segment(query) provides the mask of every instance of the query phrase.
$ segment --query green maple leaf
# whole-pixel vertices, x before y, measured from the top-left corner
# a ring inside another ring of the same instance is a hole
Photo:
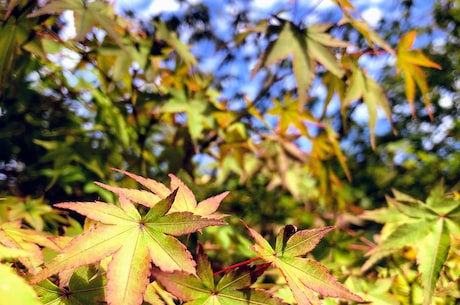
[[[197,61],[193,54],[189,51],[190,47],[179,40],[176,33],[169,31],[165,23],[161,22],[153,22],[154,26],[156,27],[156,31],[157,39],[166,41],[173,49],[177,51],[177,52],[184,61],[188,68],[197,64]]]
[[[371,29],[369,24],[366,21],[354,19],[351,15],[346,16],[341,22],[343,24],[348,22],[365,37],[368,43],[371,48],[375,49],[377,44],[379,46],[387,52],[391,54],[395,54],[393,48],[375,31]]]
[[[420,66],[441,69],[439,65],[429,59],[419,50],[411,49],[416,36],[416,31],[411,31],[401,38],[398,44],[398,49],[396,55],[396,64],[398,72],[402,72],[405,77],[405,92],[411,108],[413,116],[415,117],[415,108],[414,104],[415,96],[415,85],[416,83],[421,92],[426,108],[431,119],[433,120],[432,112],[428,96],[428,86],[425,75]]]
[[[362,98],[367,107],[369,117],[368,122],[370,133],[371,145],[375,150],[375,130],[378,117],[378,108],[381,108],[384,112],[387,119],[390,123],[392,122],[391,111],[388,100],[381,86],[373,79],[367,75],[363,69],[359,68],[358,63],[351,60],[348,63],[352,72],[352,73],[349,79],[349,84],[342,102],[342,111],[349,106],[351,102],[358,100]]]
[[[68,286],[64,288],[56,285],[50,281],[46,280],[34,286],[34,288],[38,295],[42,304],[67,305],[94,304],[104,304],[105,300],[104,300],[106,280],[102,275],[88,265],[75,270],[70,279]]]
[[[188,124],[187,127],[193,140],[199,139],[203,137],[203,130],[206,128],[213,128],[215,124],[215,121],[211,113],[214,109],[213,105],[209,102],[204,94],[199,93],[195,94],[193,98],[191,98],[182,90],[171,88],[169,92],[172,98],[162,107],[161,111],[164,113],[187,113]]]
[[[59,14],[67,10],[71,10],[74,14],[76,34],[76,40],[80,41],[84,40],[87,34],[92,30],[94,26],[99,26],[113,39],[121,46],[123,47],[123,45],[120,34],[121,30],[121,26],[116,22],[113,16],[113,9],[107,2],[98,0],[94,1],[80,0],[53,0],[33,13],[28,16],[33,17],[50,14],[50,15]]]
[[[380,259],[409,246],[415,248],[418,267],[424,289],[424,305],[430,304],[441,271],[448,254],[453,238],[460,238],[460,200],[456,198],[449,198],[444,195],[443,187],[440,185],[433,190],[425,203],[394,190],[394,198],[387,197],[389,207],[364,213],[363,218],[385,224],[382,230],[382,240],[378,246],[368,252],[369,260],[363,265],[362,270],[367,270]]]
[[[360,302],[364,302],[361,297],[353,293],[340,283],[330,274],[325,266],[314,260],[303,257],[313,249],[325,234],[334,229],[334,227],[327,227],[316,229],[298,231],[294,226],[290,225],[285,226],[279,233],[276,240],[275,249],[256,231],[246,225],[256,243],[252,248],[261,258],[279,270],[284,277],[296,300],[299,305],[315,305],[321,303],[316,293],[330,297],[343,298]]]
[[[329,71],[340,78],[345,74],[343,69],[329,47],[346,47],[350,44],[330,36],[326,31],[330,28],[331,24],[315,24],[303,29],[288,21],[279,18],[281,25],[274,30],[279,33],[278,38],[270,43],[265,51],[262,55],[252,73],[252,76],[263,67],[270,65],[292,55],[293,72],[297,82],[299,101],[302,106],[307,100],[307,92],[311,85],[315,76],[316,66],[316,62],[320,63]],[[273,26],[269,28],[273,31]]]
[[[60,208],[70,209],[99,222],[99,225],[74,238],[62,252],[53,259],[38,273],[33,277],[32,282],[37,283],[59,272],[98,262],[107,257],[113,256],[107,268],[107,300],[109,304],[141,304],[148,281],[151,261],[163,271],[180,270],[195,274],[195,263],[185,246],[173,237],[198,231],[207,226],[226,224],[218,219],[207,219],[189,212],[178,212],[168,213],[177,194],[177,190],[155,204],[145,215],[141,215],[132,202],[120,193],[119,199],[120,207],[102,202],[73,202],[61,203],[54,205]]]
[[[208,259],[201,246],[199,246],[197,252],[197,276],[181,272],[168,273],[157,270],[153,270],[153,275],[158,282],[165,287],[168,291],[185,301],[184,305],[226,304],[231,305],[279,305],[284,304],[281,300],[263,290],[249,288],[254,282],[267,268],[269,264],[260,264],[252,267],[246,266],[235,269],[223,276],[220,280],[216,282]]]
[[[308,111],[304,109],[299,110],[299,106],[297,100],[291,98],[290,94],[286,94],[284,98],[283,102],[276,99],[273,100],[274,106],[266,114],[274,115],[279,117],[278,125],[280,133],[284,135],[288,130],[289,126],[295,127],[303,136],[310,137],[308,130],[305,124],[307,121],[315,125],[319,124],[318,120]]]
[[[0,304],[13,304],[36,305],[44,304],[39,301],[35,292],[28,284],[23,277],[19,276],[13,269],[5,265],[0,264],[0,292],[1,298]]]
[[[33,5],[29,5],[23,2],[20,6],[20,10],[23,11],[19,16],[10,15],[16,5],[19,5],[18,1],[10,1],[8,5],[8,10],[4,16],[4,20],[0,25],[0,89],[2,88],[6,77],[12,73],[11,70],[13,67],[13,62],[16,56],[26,50],[35,55],[43,55],[43,49],[40,40],[36,36],[32,35],[33,29],[37,23],[37,19],[31,19],[26,16],[33,8]]]
[[[368,278],[363,277],[359,278],[355,277],[348,277],[347,282],[351,288],[355,291],[360,291],[364,298],[373,305],[397,305],[401,303],[398,300],[396,295],[391,291],[391,288],[397,286],[395,278],[379,278],[374,281]]]
[[[23,219],[31,226],[38,231],[43,231],[44,225],[45,225],[44,218],[51,215],[59,219],[57,212],[52,209],[51,206],[44,202],[43,198],[34,199],[29,197],[23,198],[18,198],[14,197],[8,198],[5,202],[8,206],[8,218],[13,221],[19,220]]]
[[[0,294],[3,300],[7,301],[10,304],[19,304],[36,305],[43,304],[38,299],[36,293],[24,279],[15,272],[13,268],[3,264],[0,264]],[[32,252],[22,249],[8,247],[4,246],[0,242],[0,260],[7,258],[22,258],[23,261],[27,258],[29,258],[37,253]],[[0,227],[0,240],[4,240],[5,237],[1,231],[5,229]]]

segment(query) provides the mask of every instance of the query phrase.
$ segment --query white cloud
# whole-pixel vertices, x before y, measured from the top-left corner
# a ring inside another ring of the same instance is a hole
[[[155,0],[154,1],[148,0],[119,0],[115,1],[116,11],[131,10],[135,12],[137,18],[148,18],[153,15],[155,15],[166,12],[174,12],[180,10],[180,5],[178,1],[174,0],[167,1]],[[193,2],[198,2],[197,0]]]
[[[329,10],[329,9],[337,7],[337,6],[333,1],[329,0],[319,0],[317,5],[316,8],[316,9],[321,10]]]
[[[376,5],[383,3],[385,1],[389,1],[387,0],[353,0],[352,3],[355,7],[358,7],[364,5]]]
[[[441,107],[445,109],[449,109],[452,108],[454,103],[453,100],[452,96],[448,94],[444,94],[439,100],[439,102],[438,102]]]
[[[65,22],[65,26],[64,27],[60,33],[61,37],[65,40],[74,38],[76,36],[76,32],[74,18],[73,12],[71,10],[67,10],[63,12],[62,17],[63,18]]]
[[[280,0],[253,0],[251,4],[253,8],[258,9],[264,10],[272,8],[275,4],[277,4],[281,2]]]
[[[166,12],[174,12],[179,10],[180,8],[180,4],[176,1],[153,1],[147,10],[149,15],[153,15]]]
[[[47,54],[48,59],[52,62],[66,69],[70,70],[75,68],[80,61],[81,57],[81,55],[69,49],[65,48],[64,48],[57,53],[51,54],[52,53]]]
[[[383,13],[381,9],[374,7],[370,7],[363,12],[362,15],[365,20],[365,21],[369,23],[371,27],[376,27],[382,18],[383,17]]]

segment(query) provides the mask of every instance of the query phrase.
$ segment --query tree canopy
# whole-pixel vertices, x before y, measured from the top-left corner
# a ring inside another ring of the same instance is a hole
[[[368,300],[381,304],[430,303],[434,297],[449,304],[459,299],[458,278],[459,203],[458,183],[460,170],[459,3],[455,0],[429,1],[429,5],[408,1],[381,4],[391,12],[372,24],[362,11],[367,7],[361,1],[337,0],[306,3],[299,1],[279,1],[270,9],[258,8],[257,1],[226,0],[219,4],[207,1],[174,1],[175,10],[148,15],[141,11],[154,3],[137,9],[124,2],[57,0],[44,1],[10,0],[0,2],[0,197],[0,232],[32,230],[36,236],[3,246],[40,253],[40,246],[62,253],[51,260],[20,260],[19,274],[31,274],[42,281],[58,271],[64,283],[75,287],[75,280],[60,273],[79,267],[96,276],[99,285],[113,288],[113,270],[103,258],[132,251],[114,248],[118,237],[106,241],[105,233],[118,235],[117,226],[123,231],[132,218],[150,225],[150,231],[133,226],[142,246],[126,246],[141,257],[156,246],[146,236],[163,240],[188,266],[167,269],[164,262],[155,265],[155,258],[141,259],[145,266],[156,265],[149,283],[164,294],[142,296],[144,287],[133,287],[139,304],[158,297],[167,304],[166,290],[191,305],[196,296],[175,286],[180,279],[211,290],[239,277],[241,272],[255,277],[234,289],[252,289],[250,285],[270,283],[270,277],[254,282],[269,267],[262,264],[228,272],[220,281],[210,280],[210,259],[215,269],[252,257],[249,244],[262,261],[279,269],[272,279],[287,282],[292,294],[280,288],[273,303],[298,301],[304,297],[314,304],[320,302],[315,293],[357,301]],[[303,283],[286,266],[294,261],[323,273],[331,288],[322,290],[315,281]],[[76,262],[75,249],[102,238],[101,255],[89,263]],[[318,232],[307,251],[287,251],[284,247]],[[76,236],[72,243],[50,244],[42,234]],[[183,227],[158,231],[157,221],[183,222]],[[36,282],[32,286],[56,290],[60,281]],[[305,257],[306,253],[326,266],[347,288],[327,274],[320,263]],[[120,298],[104,291],[110,304],[118,304]],[[174,236],[189,234],[184,246]],[[426,228],[411,238],[406,237],[419,226]],[[435,240],[434,249],[427,250],[420,246]],[[142,282],[151,272],[141,269]],[[339,231],[325,237],[334,225]],[[266,300],[267,294],[257,294],[256,299]],[[22,257],[20,252],[0,257]],[[164,272],[164,281],[153,277]],[[225,214],[230,227],[222,225]],[[195,261],[189,250],[196,248]],[[93,221],[103,223],[95,230]],[[220,295],[224,305],[228,294]],[[197,273],[203,282],[194,282]],[[135,212],[127,202],[135,202]],[[81,202],[94,202],[84,208]],[[293,290],[292,281],[301,285]],[[138,183],[150,191],[139,190]],[[115,206],[97,201],[115,202]]]

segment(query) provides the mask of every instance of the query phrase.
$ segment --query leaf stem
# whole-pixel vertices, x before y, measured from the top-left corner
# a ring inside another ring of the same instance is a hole
[[[234,264],[223,269],[214,273],[213,276],[216,276],[220,274],[236,268],[239,267],[243,266],[248,264],[262,259],[261,257],[257,257],[245,261]]]

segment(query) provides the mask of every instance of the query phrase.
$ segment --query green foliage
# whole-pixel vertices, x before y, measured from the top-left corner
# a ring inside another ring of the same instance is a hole
[[[25,279],[21,277],[11,268],[5,264],[0,264],[0,274],[1,278],[0,282],[1,286],[0,290],[2,295],[2,300],[0,304],[7,304],[7,302],[12,302],[18,304],[38,305],[42,304],[39,300],[34,290],[30,287]],[[13,258],[17,259],[21,258],[24,259],[33,255],[29,252],[20,248],[8,247],[0,244],[0,259],[4,260],[6,258],[12,259]]]
[[[167,273],[157,270],[153,270],[154,277],[171,292],[176,295],[182,300],[187,301],[187,304],[265,304],[278,305],[283,304],[280,300],[274,297],[266,291],[249,288],[262,273],[267,269],[268,265],[264,264],[259,264],[251,268],[246,265],[242,267],[235,269],[224,275],[216,284],[211,265],[202,247],[198,247],[197,254],[197,276],[181,272]]]
[[[367,253],[369,260],[362,266],[363,270],[367,270],[376,261],[406,247],[413,247],[416,253],[418,268],[422,276],[421,281],[424,288],[423,304],[430,304],[443,266],[446,261],[451,245],[460,235],[459,219],[460,215],[460,199],[445,197],[442,185],[433,189],[431,194],[424,203],[409,196],[395,191],[395,198],[386,199],[390,207],[366,212],[362,217],[386,224],[382,229],[383,235],[379,245]]]
[[[76,268],[67,280],[67,284],[58,286],[54,283],[48,280],[46,280],[34,286],[34,288],[40,300],[44,304],[96,304],[105,302],[105,297],[106,277],[101,274],[93,267],[84,266],[86,267]]]
[[[276,253],[261,235],[251,228],[247,227],[257,243],[253,248],[259,256],[256,260],[265,260],[268,264],[259,264],[250,269],[246,263],[228,273],[216,284],[210,263],[199,243],[196,264],[186,246],[174,237],[198,232],[207,227],[227,224],[220,219],[225,215],[213,214],[223,197],[216,196],[203,201],[197,207],[194,195],[180,180],[172,175],[171,190],[154,180],[123,172],[149,188],[151,192],[133,189],[113,187],[98,183],[98,185],[119,194],[119,205],[99,202],[71,202],[55,204],[58,208],[71,209],[95,221],[89,228],[66,243],[61,249],[41,234],[26,235],[25,230],[5,223],[2,227],[4,244],[14,249],[33,249],[33,255],[42,254],[36,244],[46,246],[58,253],[37,272],[35,268],[43,263],[42,258],[38,261],[19,259],[32,276],[30,282],[35,285],[41,301],[68,304],[77,304],[83,301],[94,303],[104,299],[110,304],[139,304],[143,302],[151,271],[151,261],[157,268],[152,275],[171,293],[188,304],[203,304],[216,302],[242,304],[283,304],[267,291],[253,289],[249,287],[272,265],[281,271],[298,304],[321,304],[313,292],[318,292],[327,296],[340,297],[360,301],[364,300],[349,291],[328,273],[326,268],[313,260],[299,257],[312,250],[323,236],[334,227],[298,231],[291,225],[282,229],[277,238]],[[53,274],[59,274],[56,284],[49,279]],[[194,209],[207,217],[189,211]]]
[[[285,1],[285,9],[258,19],[244,1],[223,1],[221,6],[182,0],[180,11],[139,20],[134,12],[118,12],[110,1],[56,0],[42,1],[0,0],[0,194],[7,199],[0,201],[0,302],[19,304],[328,304],[366,302],[373,304],[456,304],[460,298],[460,244],[458,176],[460,170],[458,96],[459,46],[458,40],[459,10],[454,0],[436,1],[431,12],[433,24],[410,24],[418,11],[414,0],[393,4],[398,17],[384,16],[377,28],[366,23],[353,0],[334,0],[330,15],[317,6],[306,9],[301,1]],[[75,35],[65,35],[73,18]],[[225,33],[219,30],[224,22],[227,27]],[[386,196],[388,207],[381,207]],[[394,199],[386,195],[393,189]]]
[[[34,290],[30,287],[26,281],[14,272],[14,270],[4,265],[0,265],[1,287],[0,291],[2,295],[2,301],[0,301],[0,304],[6,304],[10,302],[17,304],[39,305],[44,303],[40,302]]]

